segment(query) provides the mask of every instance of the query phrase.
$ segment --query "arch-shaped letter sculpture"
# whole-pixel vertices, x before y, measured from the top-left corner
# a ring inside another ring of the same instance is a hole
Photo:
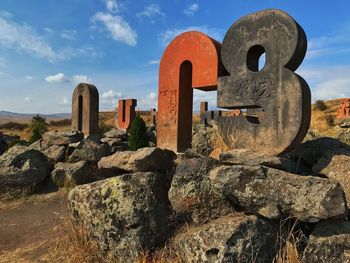
[[[85,135],[97,135],[99,126],[99,94],[97,88],[93,85],[81,83],[75,89],[73,93],[72,104],[72,130],[81,131]]]
[[[247,116],[221,117],[217,119],[220,132],[228,145],[232,148],[244,148],[269,154],[278,154],[290,150],[303,140],[309,127],[311,115],[311,99],[310,90],[305,80],[294,72],[299,66],[303,60],[306,52],[307,44],[306,36],[303,30],[291,16],[279,10],[267,10],[243,17],[231,26],[226,34],[222,45],[221,54],[223,63],[230,76],[220,77],[218,83],[218,107],[230,109],[247,109]],[[258,67],[259,57],[266,51],[266,65],[259,71]]]
[[[166,49],[161,59],[159,73],[158,106],[157,143],[158,147],[165,148],[180,152],[185,150],[191,147],[192,133],[193,88],[208,91],[217,89],[217,81],[218,77],[223,71],[220,58],[220,48],[221,44],[204,34],[199,32],[188,32],[180,35],[171,42]]]
[[[137,105],[137,100],[135,99],[123,99],[118,101],[118,125],[119,129],[121,129],[128,130],[131,126],[133,120],[135,119],[136,115],[135,108]]]

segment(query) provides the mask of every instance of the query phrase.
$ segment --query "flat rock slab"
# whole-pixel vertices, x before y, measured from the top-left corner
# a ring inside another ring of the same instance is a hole
[[[233,212],[234,210],[229,201],[220,193],[213,191],[210,180],[208,178],[210,170],[217,166],[219,163],[214,159],[207,157],[199,157],[187,158],[185,157],[181,160],[177,160],[178,164],[171,185],[169,192],[169,198],[173,208],[177,213],[180,218],[192,223],[204,223],[214,218]]]
[[[336,151],[328,151],[326,155],[322,158],[319,161],[313,168],[313,172],[320,173],[335,181],[339,182],[344,190],[348,204],[350,204],[350,151],[342,150]]]
[[[247,166],[238,165],[234,166],[220,166],[212,170],[209,177],[213,185],[214,189],[228,198],[234,204],[238,205],[251,212],[265,217],[271,219],[277,219],[281,216],[291,216],[306,222],[316,222],[323,219],[334,218],[345,218],[347,211],[347,207],[344,192],[339,183],[331,181],[327,179],[309,176],[303,176],[292,174],[275,169],[259,166]]]
[[[152,147],[145,147],[147,148],[142,148],[136,151],[130,151],[118,152],[110,156],[102,158],[98,165],[100,169],[108,170],[108,169],[117,171],[134,172],[159,171],[164,171],[170,169],[172,163],[176,156],[176,155],[173,151]]]
[[[336,263],[350,263],[350,225],[349,221],[335,220],[318,223],[313,233],[310,235],[308,244],[304,252],[303,262],[308,263],[319,263],[323,262]]]
[[[112,178],[89,184],[78,186],[70,191],[68,198],[70,211],[73,217],[79,222],[83,222],[86,226],[91,236],[96,238],[101,247],[106,251],[112,252],[115,256],[117,262],[136,262],[143,251],[152,251],[158,246],[163,244],[170,234],[170,226],[172,211],[167,195],[168,189],[165,183],[165,176],[157,173],[146,172],[140,173],[128,174]]]
[[[231,214],[197,227],[189,227],[178,233],[174,238],[174,244],[175,250],[182,260],[182,262],[213,262],[217,263],[222,262],[255,262],[260,263],[267,262],[271,262],[275,254],[275,246],[277,234],[277,227],[269,222],[252,215],[248,216],[243,214]]]
[[[76,163],[57,163],[54,168],[51,174],[51,178],[56,185],[60,187],[66,187],[68,188],[93,181],[92,174],[93,170],[91,166],[85,161],[80,161]]]

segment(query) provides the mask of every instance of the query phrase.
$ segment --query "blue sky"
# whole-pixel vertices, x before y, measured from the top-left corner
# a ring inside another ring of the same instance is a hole
[[[178,34],[184,31],[193,30],[201,31],[220,41],[231,24],[244,15],[268,8],[277,8],[288,12],[305,29],[309,43],[307,56],[298,71],[308,82],[312,90],[313,100],[343,97],[350,97],[350,2],[346,0],[325,1],[315,0],[231,0],[222,1],[202,0],[195,1],[183,0],[45,0],[0,0],[0,110],[5,110],[28,113],[47,113],[70,112],[71,95],[77,82],[89,82],[96,85],[100,93],[100,110],[114,110],[118,98],[138,98],[138,108],[145,109],[155,107],[157,102],[158,64],[167,43]],[[200,101],[206,100],[215,106],[215,93],[196,92],[194,102],[196,109]]]

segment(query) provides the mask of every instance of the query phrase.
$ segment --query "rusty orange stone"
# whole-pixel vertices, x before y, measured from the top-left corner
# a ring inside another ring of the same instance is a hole
[[[123,129],[126,130],[130,128],[132,122],[136,116],[135,108],[137,105],[137,100],[135,99],[127,99],[123,100],[119,100],[118,103],[118,125],[119,129]]]
[[[243,114],[241,110],[239,109],[235,109],[231,111],[228,113],[228,116],[242,116]]]
[[[337,116],[336,117],[337,119],[350,118],[350,98],[344,98],[346,99],[341,99],[340,106],[340,107],[337,112]]]
[[[182,152],[191,147],[192,133],[193,92],[193,89],[199,89],[205,91],[217,90],[217,86],[218,76],[224,75],[224,69],[221,62],[220,53],[221,44],[215,40],[204,34],[199,32],[186,32],[176,37],[167,47],[161,59],[159,73],[158,106],[157,143],[158,147],[170,149],[178,152]]]

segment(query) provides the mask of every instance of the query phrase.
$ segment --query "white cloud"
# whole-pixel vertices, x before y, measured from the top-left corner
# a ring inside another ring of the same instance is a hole
[[[49,28],[50,27],[45,27],[44,30],[46,33],[51,34],[54,32],[53,29]]]
[[[71,105],[71,101],[66,97],[63,97],[60,103],[58,104],[61,105],[66,106]]]
[[[162,12],[159,5],[155,4],[151,4],[151,5],[145,7],[145,8],[142,12],[138,13],[137,12],[137,17],[142,18],[142,17],[153,18],[157,16],[161,16],[164,17],[165,15],[166,14]]]
[[[119,10],[119,6],[116,0],[106,0],[106,7],[109,12],[113,13],[117,13]]]
[[[113,90],[108,90],[107,92],[103,92],[101,96],[100,95],[101,103],[106,105],[109,106],[115,106],[117,103],[119,99],[123,97],[123,94],[121,92],[117,92]]]
[[[131,46],[136,46],[137,42],[137,34],[129,25],[124,19],[123,17],[119,16],[114,16],[110,14],[101,12],[98,12],[92,17],[91,21],[95,26],[99,23],[101,23],[108,30],[111,35],[112,39],[123,42]]]
[[[138,106],[143,109],[146,109],[157,108],[158,102],[158,97],[157,93],[153,92],[148,93],[145,97],[141,99],[139,104]]]
[[[59,74],[49,76],[45,78],[46,82],[51,83],[65,83],[70,82],[70,79],[66,77],[63,73],[57,73]]]
[[[318,67],[313,67],[303,68],[297,71],[308,83],[312,91],[312,100],[314,101],[319,99],[326,100],[345,97],[350,97],[350,66],[345,67],[335,66],[330,66],[326,68]]]
[[[160,62],[160,60],[151,60],[146,64],[151,65],[158,65]]]
[[[208,26],[204,25],[205,26],[195,26],[184,28],[178,28],[170,29],[160,34],[159,39],[162,44],[162,45],[167,46],[171,40],[172,40],[177,36],[182,33],[190,31],[198,31],[208,35],[209,36],[217,40],[218,41],[222,41],[223,37],[224,37],[225,31],[221,29],[216,28],[212,28]]]
[[[33,77],[28,75],[29,76],[25,76],[25,79],[28,80],[33,80]]]
[[[70,30],[64,29],[66,30],[62,30],[61,35],[60,33],[61,38],[69,40],[75,40],[75,39],[77,32],[76,30]]]
[[[199,9],[199,4],[195,3],[192,4],[187,6],[185,10],[183,11],[184,13],[185,14],[189,16],[193,16]]]
[[[95,54],[97,52],[91,52],[92,48],[88,48],[86,47],[77,49],[69,48],[65,48],[58,50],[54,50],[54,48],[50,45],[45,37],[38,34],[35,29],[27,25],[19,24],[15,22],[10,18],[4,16],[0,16],[0,46],[10,49],[13,49],[19,52],[25,52],[29,54],[37,57],[46,59],[50,61],[63,60],[68,60],[78,56],[90,56]]]
[[[12,18],[13,16],[13,14],[9,12],[2,10],[0,10],[0,17],[8,18]]]
[[[27,102],[32,102],[32,98],[30,97],[26,97],[23,99]]]
[[[85,75],[74,75],[73,77],[73,81],[78,84],[79,83],[91,83],[92,81],[92,79]]]

